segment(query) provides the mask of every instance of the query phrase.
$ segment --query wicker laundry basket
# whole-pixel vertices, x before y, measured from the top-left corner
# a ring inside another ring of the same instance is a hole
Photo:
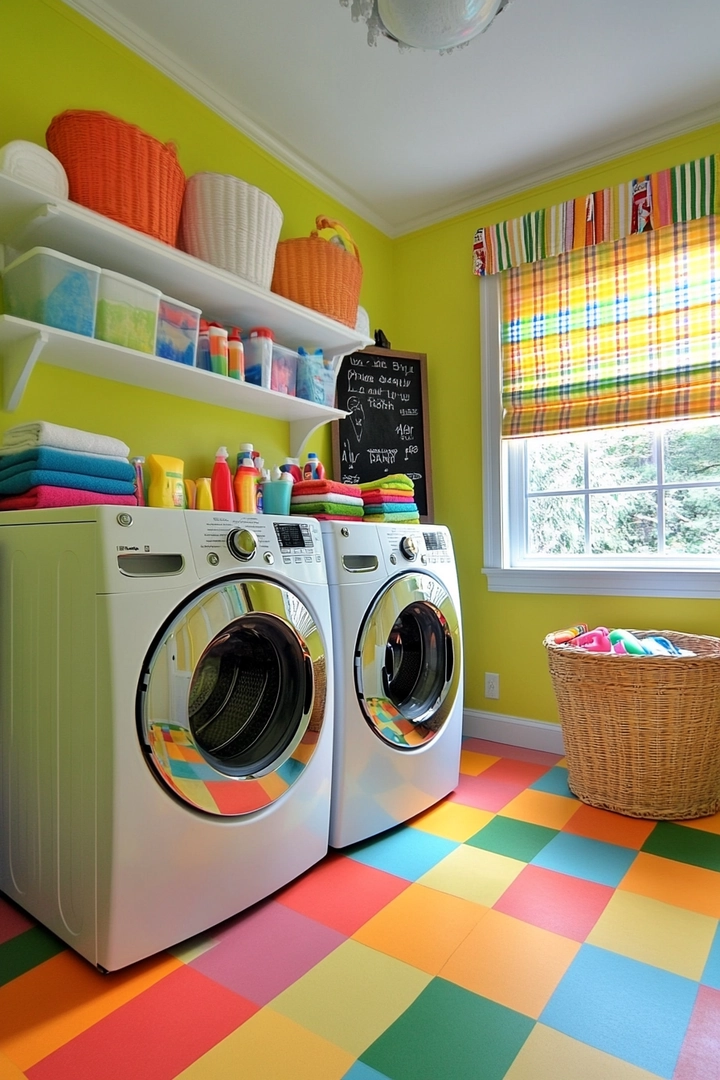
[[[352,239],[353,253],[321,237],[313,230],[310,236],[279,241],[271,287],[274,292],[337,321],[354,328],[357,320],[358,304],[363,272],[356,243]],[[341,223],[319,215],[316,220],[316,230],[333,229]],[[344,234],[348,236],[344,227],[340,226]]]
[[[680,648],[696,653],[691,657],[593,653],[566,645],[555,645],[550,634],[544,641],[552,683],[559,709],[571,791],[584,803],[634,817],[677,820],[711,815],[720,810],[720,639],[669,631],[631,631],[638,637],[663,636]]]
[[[284,216],[277,203],[266,193],[235,176],[206,172],[194,174],[188,178],[183,201],[178,245],[189,253],[215,266],[226,270],[269,290],[272,278],[277,244]]]
[[[70,199],[106,216],[173,246],[176,240],[185,183],[185,177],[172,143],[164,144],[134,125],[103,112],[84,110],[68,110],[54,117],[46,133],[47,146],[63,165],[68,177]]]

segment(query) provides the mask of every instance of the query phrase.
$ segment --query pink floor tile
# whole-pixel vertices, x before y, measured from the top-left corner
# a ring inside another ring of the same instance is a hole
[[[0,944],[5,942],[31,928],[36,924],[18,908],[0,897]]]
[[[520,785],[522,790],[548,772],[550,767],[547,763],[536,763],[513,759],[501,759],[479,774],[483,779]]]
[[[720,991],[701,985],[676,1068],[673,1074],[673,1080],[720,1080]]]
[[[520,794],[527,786],[521,782],[506,782],[498,780],[487,779],[486,774],[489,769],[477,776],[470,776],[461,774],[459,784],[455,790],[449,797],[450,801],[492,812],[496,812],[500,810]]]
[[[582,943],[599,918],[614,892],[612,887],[581,879],[532,865],[527,865],[495,904],[494,908],[506,914]]]
[[[563,754],[557,754],[520,747],[516,747],[482,739],[468,737],[463,740],[463,749],[475,752],[497,756],[502,758],[547,765],[548,769],[562,759]]]

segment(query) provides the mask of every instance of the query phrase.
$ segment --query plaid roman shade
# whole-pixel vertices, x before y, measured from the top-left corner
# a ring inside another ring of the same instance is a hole
[[[522,264],[502,274],[502,305],[503,437],[521,437],[712,416],[720,413],[720,254],[717,247],[720,217],[708,216],[629,236],[616,242],[583,247],[552,258]]]

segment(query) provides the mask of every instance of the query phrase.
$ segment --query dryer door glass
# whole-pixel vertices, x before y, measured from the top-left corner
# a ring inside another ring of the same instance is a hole
[[[356,691],[365,719],[380,738],[401,750],[411,750],[427,744],[442,730],[450,715],[458,693],[460,674],[460,631],[457,611],[445,587],[435,579],[420,572],[397,577],[377,595],[369,609],[359,633],[355,658]]]
[[[275,801],[298,779],[312,757],[325,714],[326,688],[326,660],[324,643],[312,615],[297,596],[275,583],[254,579],[221,583],[198,595],[175,616],[147,658],[139,699],[139,723],[147,758],[157,777],[182,799],[201,810],[225,816],[253,812]]]

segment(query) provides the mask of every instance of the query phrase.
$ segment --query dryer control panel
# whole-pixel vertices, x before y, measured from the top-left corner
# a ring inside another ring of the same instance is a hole
[[[211,577],[223,572],[231,572],[242,568],[260,573],[283,574],[297,581],[311,583],[324,583],[326,579],[325,561],[319,523],[313,519],[299,518],[295,519],[258,515],[246,515],[217,512],[195,512],[185,514],[197,573],[202,578]]]
[[[448,565],[454,562],[452,546],[448,530],[444,527],[428,525],[418,526],[406,525],[390,526],[381,532],[381,537],[386,553],[386,557],[392,566],[398,569],[419,566],[435,566]]]

